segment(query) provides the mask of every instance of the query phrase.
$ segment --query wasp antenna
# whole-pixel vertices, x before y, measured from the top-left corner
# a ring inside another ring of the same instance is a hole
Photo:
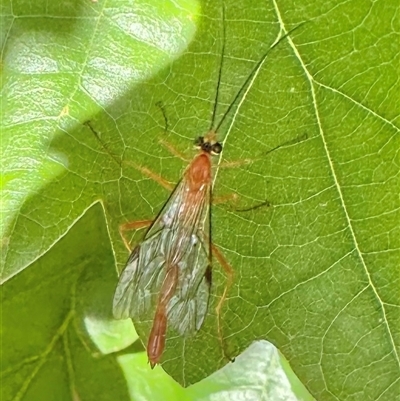
[[[214,126],[216,116],[216,112],[219,99],[220,87],[222,74],[223,64],[225,52],[226,32],[225,13],[225,7],[223,3],[222,6],[222,45],[220,61],[217,84],[213,109],[212,117],[210,125],[209,131],[212,131]]]
[[[256,72],[264,62],[269,54],[275,47],[292,33],[303,25],[305,24],[305,21],[292,29],[275,41],[263,55],[254,67],[238,91],[233,100],[227,109],[216,128],[215,127],[215,132],[217,132],[223,123],[243,91],[248,85]]]

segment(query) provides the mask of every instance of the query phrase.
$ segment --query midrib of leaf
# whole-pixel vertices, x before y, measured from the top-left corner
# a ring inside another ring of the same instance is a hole
[[[306,76],[309,83],[311,96],[320,135],[326,154],[326,158],[329,164],[330,169],[332,173],[332,177],[337,191],[347,224],[347,226],[350,231],[358,257],[361,262],[371,288],[375,296],[379,303],[385,323],[385,325],[397,362],[400,368],[400,360],[394,340],[392,332],[388,321],[384,303],[381,298],[376,287],[373,282],[362,252],[361,252],[356,233],[348,210],[346,204],[343,192],[336,173],[334,164],[324,132],[320,117],[318,103],[314,87],[315,84],[319,85],[343,96],[368,112],[377,117],[397,130],[397,127],[386,119],[366,107],[359,102],[344,94],[340,91],[334,89],[315,81],[312,75],[308,70],[297,48],[289,35],[288,41]],[[277,17],[283,32],[287,34],[287,30],[282,19],[276,0],[273,0]]]

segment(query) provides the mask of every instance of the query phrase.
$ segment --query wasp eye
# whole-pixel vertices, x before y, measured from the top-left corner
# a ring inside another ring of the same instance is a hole
[[[217,154],[221,153],[222,149],[222,145],[218,142],[217,142],[212,145],[211,150],[213,153]]]

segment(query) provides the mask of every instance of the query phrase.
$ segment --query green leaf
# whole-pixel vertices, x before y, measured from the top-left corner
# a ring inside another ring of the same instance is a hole
[[[218,122],[257,62],[279,35],[305,22],[270,53],[218,132],[225,146],[221,160],[232,168],[215,168],[215,197],[228,200],[213,206],[213,240],[236,273],[221,314],[225,350],[234,357],[257,339],[268,339],[284,354],[298,376],[317,400],[393,400],[398,392],[399,364],[399,175],[398,80],[399,28],[395,5],[388,2],[278,2],[226,1],[226,42],[217,115]],[[126,221],[153,219],[168,197],[168,191],[143,172],[145,168],[171,182],[177,182],[186,164],[159,142],[163,140],[190,158],[193,139],[209,130],[222,46],[221,3],[195,1],[128,3],[79,1],[58,3],[17,1],[2,6],[3,63],[2,144],[2,277],[4,302],[10,302],[3,320],[3,345],[15,342],[3,370],[18,377],[8,399],[42,389],[43,381],[63,364],[66,372],[57,382],[84,386],[78,367],[112,374],[123,390],[122,374],[109,352],[122,349],[136,338],[126,324],[112,328],[116,341],[101,337],[103,321],[80,316],[84,331],[72,324],[81,303],[108,314],[116,279],[112,259],[93,214],[105,214],[118,271],[122,269],[128,256],[117,228]],[[162,367],[179,383],[186,385],[203,379],[227,362],[218,337],[215,308],[225,287],[224,271],[215,262],[210,313],[198,334],[189,338],[169,337]],[[87,263],[103,267],[101,281],[92,275],[83,281],[93,289],[107,286],[109,299],[96,303],[86,290],[76,291]],[[94,342],[105,356],[97,364],[80,350]],[[145,342],[152,317],[148,322],[135,322],[140,336]],[[69,236],[83,220],[91,230],[77,229],[75,243]],[[53,270],[40,266],[46,258],[51,258]],[[129,238],[134,245],[144,232],[136,232]],[[26,327],[32,327],[35,335],[27,342]],[[83,123],[89,119],[98,137]],[[73,387],[60,384],[60,392]]]
[[[108,400],[111,393],[119,399],[127,399],[127,390],[118,364],[113,355],[101,355],[93,344],[87,325],[87,320],[103,322],[103,329],[116,336],[119,328],[111,316],[111,303],[116,275],[110,268],[113,258],[104,222],[101,216],[101,207],[98,205],[88,211],[85,215],[71,230],[69,234],[62,239],[45,255],[20,274],[9,280],[1,291],[2,313],[2,370],[1,374],[2,390],[2,399],[45,400],[88,399]]]

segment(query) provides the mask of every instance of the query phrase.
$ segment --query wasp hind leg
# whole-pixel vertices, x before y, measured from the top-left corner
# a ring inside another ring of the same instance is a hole
[[[224,357],[231,362],[235,362],[235,358],[230,356],[226,348],[226,344],[224,339],[221,321],[221,311],[224,303],[227,297],[229,291],[233,283],[234,279],[234,271],[221,252],[216,246],[212,244],[212,248],[213,256],[215,256],[221,266],[224,270],[226,275],[226,284],[222,295],[216,307],[218,333],[218,335]]]

